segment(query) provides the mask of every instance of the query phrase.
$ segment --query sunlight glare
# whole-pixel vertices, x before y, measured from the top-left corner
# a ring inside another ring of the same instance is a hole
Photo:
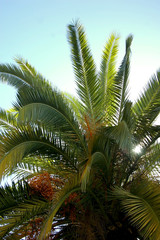
[[[137,145],[133,150],[135,153],[139,154],[141,152],[142,148],[142,146],[141,145]]]

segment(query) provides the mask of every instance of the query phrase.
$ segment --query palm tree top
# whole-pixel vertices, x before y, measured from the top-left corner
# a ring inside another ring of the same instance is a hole
[[[119,36],[111,34],[103,49],[100,70],[97,70],[87,39],[83,26],[78,21],[68,26],[68,39],[71,49],[71,58],[76,81],[77,98],[62,92],[53,86],[23,58],[16,58],[16,65],[0,64],[0,80],[17,88],[17,97],[13,107],[14,111],[7,112],[0,108],[0,177],[13,174],[24,183],[18,187],[14,186],[0,189],[0,214],[4,216],[0,221],[0,236],[6,239],[17,238],[17,232],[22,233],[24,228],[30,226],[30,219],[35,223],[39,221],[37,237],[44,240],[50,233],[62,239],[74,239],[76,233],[79,239],[116,239],[119,235],[119,239],[145,239],[158,240],[160,235],[159,210],[160,193],[159,184],[155,180],[152,173],[159,165],[159,142],[158,142],[160,126],[153,123],[159,114],[160,104],[160,73],[158,72],[154,75],[138,99],[133,104],[129,97],[129,81],[132,35],[127,36],[124,56],[118,70],[116,66]],[[3,195],[12,197],[12,206],[6,200],[3,208]],[[40,197],[39,208],[35,209],[34,200],[36,194]],[[22,202],[15,201],[14,192],[21,195]],[[60,232],[56,234],[53,228],[58,225],[62,226]],[[24,187],[31,199],[22,195]],[[134,150],[137,145],[142,147],[138,154]],[[47,185],[45,178],[48,178],[48,187],[43,186],[43,181]],[[51,197],[46,190],[53,188]],[[29,179],[27,183],[22,181],[22,177]],[[34,210],[28,215],[28,210]],[[14,215],[11,214],[13,209]]]

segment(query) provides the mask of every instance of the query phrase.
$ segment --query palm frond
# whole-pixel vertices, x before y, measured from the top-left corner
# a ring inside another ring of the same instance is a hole
[[[137,117],[137,124],[140,124],[143,120],[143,125],[151,124],[155,120],[158,115],[160,111],[160,72],[158,71],[151,79],[147,85],[137,101],[136,102],[133,107],[133,111],[134,111]]]
[[[46,154],[54,159],[55,162],[58,161],[68,164],[76,169],[76,149],[69,149],[65,142],[61,140],[61,136],[57,133],[55,134],[46,132],[44,129],[27,125],[29,126],[18,128],[11,132],[5,132],[3,137],[0,143],[0,177],[7,171],[11,170],[13,168],[25,157],[29,154],[33,153],[38,155],[41,154],[45,156]]]
[[[144,155],[143,153],[139,160],[142,166],[141,167],[141,171],[143,171],[152,176],[152,172],[155,170],[158,170],[160,166],[160,144],[158,143],[151,145],[148,150],[148,148],[145,150],[144,148]]]
[[[125,104],[127,102],[128,98],[128,82],[130,63],[130,55],[131,51],[130,48],[132,41],[133,38],[131,34],[126,40],[126,52],[122,62],[118,71],[115,77],[115,79],[113,91],[114,98],[113,102],[113,106],[116,110],[116,114],[114,118],[114,119],[118,119],[118,121],[121,121]],[[118,113],[118,117],[117,115]]]
[[[13,228],[17,227],[24,223],[26,223],[26,221],[39,214],[40,213],[42,213],[42,209],[45,208],[45,210],[48,206],[48,203],[45,202],[38,199],[33,199],[16,206],[14,209],[12,206],[12,211],[5,216],[6,218],[1,220],[0,223],[1,227],[0,228],[0,237],[3,237],[3,240],[6,235],[12,234],[12,232]]]
[[[36,71],[29,63],[21,58],[16,58],[16,61],[19,66],[6,64],[1,64],[0,67],[0,80],[9,84],[19,90],[24,87],[34,88],[37,87],[43,87],[48,86],[50,85],[48,81],[47,81],[39,74]]]
[[[86,162],[85,160],[85,166],[84,164],[81,176],[81,188],[82,192],[86,192],[86,188],[89,181],[90,176],[91,172],[91,169],[93,169],[95,165],[96,167],[98,166],[100,170],[100,166],[103,165],[101,166],[108,168],[107,163],[105,155],[101,152],[94,152],[91,156]],[[103,167],[103,171],[105,171],[104,169]],[[82,166],[82,163],[81,164]]]
[[[160,210],[159,205],[160,207],[160,189],[158,184],[151,182],[145,181],[141,181],[137,187],[136,185],[136,189],[135,192],[131,193],[123,189],[117,187],[113,188],[113,193],[114,198],[119,199],[122,207],[122,209],[127,215],[132,224],[136,227],[142,236],[146,239],[156,240],[160,239],[160,220],[159,216]]]
[[[59,91],[55,90],[46,87],[39,90],[29,90],[25,89],[25,91],[17,96],[17,103],[16,107],[19,111],[18,119],[21,124],[21,122],[25,123],[30,122],[42,124],[51,131],[59,131],[63,132],[63,134],[67,135],[68,141],[73,141],[80,145],[86,151],[85,141],[84,141],[80,127],[73,110],[69,108],[69,104],[67,101]]]
[[[17,126],[16,115],[17,113],[15,112],[7,111],[0,108],[0,128],[1,126],[2,130],[6,129],[10,129],[14,128],[13,129]]]
[[[114,83],[114,79],[116,72],[115,65],[117,57],[118,49],[118,43],[119,37],[113,34],[112,34],[107,42],[103,51],[102,60],[101,64],[100,73],[101,97],[103,100],[102,99],[103,112],[105,109],[105,116],[108,120],[108,123],[112,123],[113,110],[115,110],[112,107],[112,102],[115,100],[111,97],[113,96],[112,94]]]
[[[22,71],[27,72],[31,75],[34,76],[38,76],[38,73],[34,67],[29,64],[27,60],[26,60],[21,57],[17,57],[14,59]]]
[[[72,166],[68,164],[67,166],[64,166],[63,161],[61,164],[61,161],[55,161],[54,159],[46,157],[47,156],[41,156],[33,155],[34,154],[31,155],[26,157],[21,160],[21,162],[18,162],[16,166],[12,169],[7,172],[6,170],[5,175],[5,177],[10,177],[11,180],[14,181],[22,180],[23,178],[25,179],[29,179],[44,172],[44,171],[47,172],[53,176],[53,175],[61,178],[68,178],[70,174],[74,171]]]
[[[81,103],[87,114],[90,118],[93,123],[97,121],[101,116],[101,114],[98,109],[100,101],[99,94],[99,82],[97,77],[95,64],[88,45],[86,37],[85,32],[82,26],[77,22],[76,24],[68,26],[68,36],[69,42],[71,46],[72,61],[75,74],[76,78],[77,90],[78,96],[80,97]]]
[[[31,85],[34,89],[39,88],[37,89],[46,87],[48,88],[52,88],[51,85],[48,80],[47,80],[39,73],[37,71],[34,67],[30,65],[28,61],[20,57],[16,57],[18,58],[15,58],[16,63],[18,64],[22,72],[28,76],[28,77],[31,81]]]
[[[5,64],[1,64],[0,67],[0,80],[9,84],[17,89],[19,89],[25,86],[31,87],[31,81],[27,74],[23,73],[21,69],[18,67],[14,65]]]
[[[18,182],[16,186],[14,182],[12,182],[12,186],[9,186],[7,185],[4,187],[1,186],[0,189],[0,214],[1,214],[6,211],[10,210],[11,207],[15,206],[19,203],[21,203],[24,199],[28,200],[30,199],[29,192],[28,184],[24,181],[22,182]]]
[[[0,189],[0,215],[2,216],[0,220],[0,236],[2,239],[6,239],[13,233],[12,231],[13,229],[22,225],[26,223],[26,221],[40,213],[45,212],[49,205],[49,203],[44,199],[38,199],[31,197],[29,193],[29,189],[27,183],[23,182],[19,182],[16,186],[13,182],[12,186],[8,186],[2,187]]]
[[[142,145],[144,149],[147,149],[153,144],[157,141],[160,136],[160,126],[158,125],[153,126],[151,125],[146,124],[144,119],[142,120],[141,118],[141,121],[137,122],[139,121],[135,122],[135,124],[134,135],[138,142]]]
[[[65,98],[67,98],[67,101],[71,109],[73,109],[74,113],[79,121],[82,122],[80,121],[84,120],[83,118],[84,114],[81,104],[77,98],[70,94],[65,92],[64,95]]]
[[[104,128],[104,131],[105,137],[108,137],[114,140],[118,144],[119,148],[123,150],[128,153],[132,150],[134,139],[128,126],[124,120],[117,125],[118,126]]]

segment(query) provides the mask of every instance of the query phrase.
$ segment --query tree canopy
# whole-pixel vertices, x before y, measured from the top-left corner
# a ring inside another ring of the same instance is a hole
[[[159,175],[159,166],[160,146],[159,142],[160,126],[155,124],[160,108],[160,71],[152,76],[149,82],[139,97],[134,103],[130,100],[128,87],[130,66],[132,35],[127,37],[124,57],[118,69],[116,67],[119,37],[112,33],[103,50],[100,71],[97,70],[86,36],[83,26],[78,22],[68,25],[68,39],[71,49],[71,56],[76,82],[77,98],[54,87],[24,59],[18,58],[15,65],[0,64],[0,80],[17,88],[17,98],[11,111],[0,110],[0,176],[2,180],[4,176],[14,176],[12,186],[7,185],[0,188],[0,237],[7,240],[12,239],[37,239],[41,240],[48,239],[105,239],[109,240],[122,239],[160,240],[160,189],[159,178],[155,176],[156,171]],[[139,147],[140,151],[136,153],[135,148]]]

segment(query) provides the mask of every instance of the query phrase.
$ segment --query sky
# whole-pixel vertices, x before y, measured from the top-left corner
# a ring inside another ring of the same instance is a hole
[[[130,97],[133,101],[136,99],[150,78],[160,67],[160,31],[159,27],[160,23],[160,0],[116,0],[112,1],[104,0],[83,0],[79,1],[73,0],[0,0],[0,63],[7,63],[14,64],[14,58],[18,56],[22,57],[27,60],[47,79],[55,86],[62,90],[75,94],[74,76],[72,66],[70,54],[70,48],[67,38],[67,25],[78,19],[83,25],[85,29],[90,47],[98,69],[99,69],[102,52],[106,41],[109,37],[111,33],[115,33],[120,36],[119,57],[117,63],[117,68],[120,63],[124,55],[125,45],[125,40],[129,34],[133,34],[134,38],[132,46],[131,68],[130,75]],[[11,108],[12,104],[15,100],[16,91],[5,84],[0,83],[0,107],[7,109]]]

